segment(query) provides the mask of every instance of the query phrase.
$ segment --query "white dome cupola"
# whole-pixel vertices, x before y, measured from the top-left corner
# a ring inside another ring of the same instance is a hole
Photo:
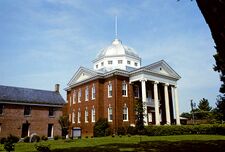
[[[122,44],[122,40],[121,42],[118,38],[114,39],[110,45],[102,49],[98,54],[95,60],[93,60],[94,68],[94,70],[107,71],[109,71],[115,69],[130,70],[136,68],[140,68],[141,64],[141,59],[138,55],[133,48],[127,46]]]

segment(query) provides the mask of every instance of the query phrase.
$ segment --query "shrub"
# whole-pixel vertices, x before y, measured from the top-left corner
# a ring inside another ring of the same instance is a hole
[[[45,141],[49,140],[48,139],[48,137],[44,136],[42,136],[41,139]]]
[[[39,142],[40,141],[40,137],[37,135],[33,135],[31,138],[31,142]]]
[[[119,127],[117,130],[117,134],[120,135],[125,135],[126,133],[126,131],[124,127]]]
[[[4,137],[0,139],[0,143],[3,144],[8,140]]]
[[[56,135],[58,136],[54,136],[54,140],[56,140],[60,139],[60,136]]]
[[[112,134],[113,132],[111,128],[107,128],[105,131],[105,135],[108,136]]]
[[[15,149],[15,143],[14,143],[11,141],[7,140],[4,144],[4,149],[8,152],[16,150]]]
[[[27,143],[30,142],[30,137],[26,136],[26,138],[25,136],[23,141]]]
[[[109,127],[107,119],[103,118],[101,118],[95,123],[94,128],[94,136],[97,137],[101,137],[106,135],[106,129]]]
[[[38,144],[36,144],[34,145],[36,150],[39,152],[51,152],[50,147],[50,145]]]
[[[138,134],[137,133],[137,131],[135,127],[129,126],[127,129],[127,134],[134,135]]]
[[[9,141],[13,143],[17,143],[19,141],[19,137],[15,136],[10,134],[7,138],[7,141]]]
[[[206,124],[202,125],[190,125],[172,126],[150,126],[146,127],[146,134],[150,136],[161,136],[176,135],[180,135],[197,134],[214,134],[225,135],[225,125],[219,125],[213,124],[215,125],[209,124]]]

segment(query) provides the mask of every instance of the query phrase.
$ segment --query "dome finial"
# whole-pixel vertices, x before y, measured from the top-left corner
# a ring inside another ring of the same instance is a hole
[[[115,38],[116,40],[118,35],[117,30],[117,16],[115,16]]]

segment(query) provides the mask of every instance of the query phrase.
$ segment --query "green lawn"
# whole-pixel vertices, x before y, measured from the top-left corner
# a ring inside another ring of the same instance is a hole
[[[206,152],[208,151],[212,151],[216,152],[224,150],[225,152],[225,136],[215,135],[180,135],[178,136],[133,136],[129,137],[125,136],[119,137],[120,136],[112,137],[90,138],[86,139],[86,138],[81,139],[69,140],[53,140],[38,142],[45,144],[50,144],[50,147],[53,152],[58,152],[89,151],[147,151],[158,151],[162,152],[171,151],[202,151]],[[16,147],[16,151],[21,152],[30,152],[35,151],[34,147],[35,143],[17,143],[15,147]],[[4,151],[3,145],[0,146],[0,151]]]

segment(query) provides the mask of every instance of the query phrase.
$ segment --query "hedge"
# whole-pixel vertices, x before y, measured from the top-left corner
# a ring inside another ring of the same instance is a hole
[[[149,126],[145,127],[145,134],[151,136],[160,136],[177,135],[181,135],[198,134],[210,134],[225,135],[225,125],[217,124],[203,124],[201,125],[185,125],[177,126],[173,125],[169,126]]]

